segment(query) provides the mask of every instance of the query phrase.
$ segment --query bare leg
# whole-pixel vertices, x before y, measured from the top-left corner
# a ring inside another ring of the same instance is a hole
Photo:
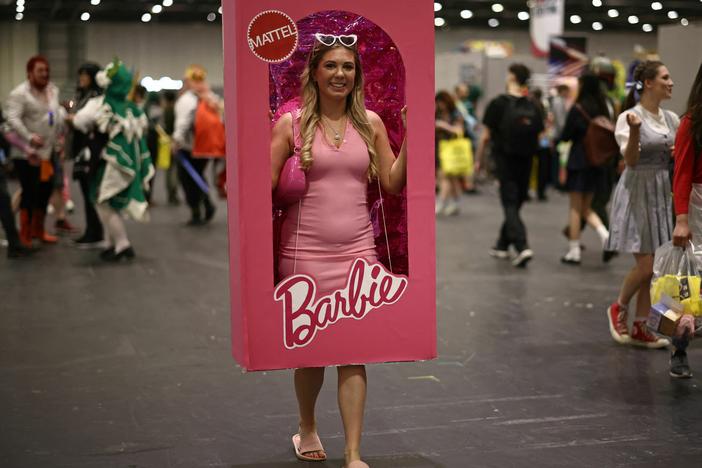
[[[345,434],[345,463],[347,465],[353,461],[360,460],[360,446],[363,423],[367,386],[367,379],[365,367],[361,365],[354,365],[352,366],[341,366],[337,368],[338,372],[338,402],[342,418]]]
[[[462,184],[461,178],[456,176],[451,178],[452,188],[452,195],[454,199],[458,202],[462,194],[463,189]]]
[[[581,215],[583,207],[583,194],[579,192],[570,192],[569,195],[570,199],[569,216],[569,238],[572,242],[580,239],[581,223]]]
[[[639,290],[641,282],[641,276],[639,272],[638,266],[633,266],[623,281],[618,300],[619,304],[626,306],[628,305],[632,298]]]
[[[63,197],[62,191],[59,189],[55,189],[52,193],[49,202],[53,208],[54,212],[54,216],[56,220],[65,220],[66,218],[65,203]]]
[[[294,373],[294,381],[300,416],[300,435],[309,434],[317,432],[315,413],[315,407],[317,399],[323,385],[325,368],[306,368],[296,369]],[[322,451],[305,453],[306,456],[317,458],[324,458],[326,454]]]
[[[448,176],[442,173],[440,180],[440,186],[439,197],[442,202],[445,203],[452,197],[452,185],[450,180],[450,176]]]
[[[586,193],[584,197],[582,209],[582,218],[585,219],[588,224],[594,228],[604,246],[609,236],[609,232],[600,218],[591,208],[591,204],[593,199],[594,193]]]
[[[653,271],[653,254],[638,254],[635,255],[640,276],[640,285],[637,296],[636,315],[636,319],[644,319],[648,316],[651,304],[650,299],[650,288]]]

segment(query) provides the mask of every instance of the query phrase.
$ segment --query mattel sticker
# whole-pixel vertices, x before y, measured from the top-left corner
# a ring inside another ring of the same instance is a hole
[[[281,62],[288,59],[296,50],[298,42],[298,32],[296,24],[288,15],[278,10],[267,10],[256,15],[249,24],[247,37],[249,46],[254,55],[265,62],[274,63]]]

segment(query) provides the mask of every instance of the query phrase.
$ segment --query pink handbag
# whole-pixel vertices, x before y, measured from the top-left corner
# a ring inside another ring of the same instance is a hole
[[[273,196],[273,205],[284,208],[299,201],[304,195],[307,189],[307,182],[306,175],[301,166],[300,153],[301,148],[299,130],[297,126],[299,115],[299,109],[297,113],[292,113],[293,125],[293,136],[295,147],[292,155],[286,161],[280,173],[277,186]]]

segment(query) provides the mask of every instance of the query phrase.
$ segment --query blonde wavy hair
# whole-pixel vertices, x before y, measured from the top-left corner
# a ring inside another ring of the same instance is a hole
[[[302,110],[300,118],[300,133],[302,142],[301,153],[301,161],[303,169],[307,170],[312,166],[313,162],[312,146],[316,128],[320,125],[319,94],[318,84],[312,78],[315,71],[325,53],[338,47],[346,47],[337,43],[329,47],[317,41],[308,58],[307,65],[301,76],[301,102]],[[346,110],[349,119],[367,146],[370,158],[368,175],[369,180],[376,177],[378,173],[378,157],[373,143],[375,134],[372,125],[368,119],[365,106],[364,85],[363,74],[357,48],[346,48],[353,52],[356,72],[354,86],[351,92],[347,97]]]

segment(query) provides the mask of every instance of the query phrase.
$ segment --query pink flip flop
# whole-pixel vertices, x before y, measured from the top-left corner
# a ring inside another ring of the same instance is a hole
[[[316,433],[306,435],[304,443],[301,440],[301,436],[299,433],[292,436],[292,441],[296,456],[300,461],[321,462],[326,460],[326,454],[322,457],[312,457],[305,455],[306,453],[324,451],[324,449],[318,436]]]

